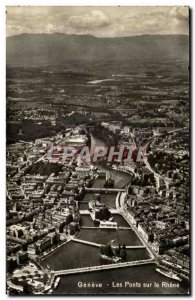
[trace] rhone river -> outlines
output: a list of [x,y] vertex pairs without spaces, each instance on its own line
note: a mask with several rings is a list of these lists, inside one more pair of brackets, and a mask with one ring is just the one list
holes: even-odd
[[[175,295],[182,294],[186,294],[186,291],[181,287],[176,288],[170,286],[171,281],[174,284],[178,282],[173,281],[160,274],[155,271],[155,265],[149,265],[132,267],[114,270],[107,270],[96,272],[87,273],[71,275],[62,277],[60,283],[58,287],[53,293],[58,295],[63,294],[79,294],[83,295],[90,294],[94,294],[98,295],[105,294],[155,294],[163,295],[170,294]],[[97,284],[100,283],[103,287],[79,287],[79,285],[88,283],[92,284],[93,282]],[[130,286],[134,284],[135,288]],[[119,287],[115,287],[118,283]],[[169,286],[165,287],[168,283]],[[160,285],[157,287],[153,287],[155,286]]]
[[[170,294],[186,294],[186,291],[183,287],[179,286],[179,282],[170,279],[156,272],[156,265],[150,263],[149,265],[129,267],[120,269],[105,270],[87,273],[62,276],[59,285],[53,293],[58,295],[62,294],[79,294],[83,295],[90,294],[94,294],[98,295],[105,294]],[[64,245],[52,254],[47,256],[43,261],[43,265],[49,265],[54,270],[84,267],[105,264],[105,262],[102,262],[99,253],[99,248],[71,241]],[[76,238],[100,244],[105,244],[113,240],[122,244],[124,243],[129,246],[142,244],[134,232],[130,229],[125,231],[119,230],[103,230],[96,228],[93,229],[94,225],[89,216],[82,216],[81,226],[86,227],[90,227],[90,229],[82,229]],[[146,249],[132,249],[128,251],[128,261],[150,258]],[[131,179],[131,175],[126,173],[114,170],[114,178],[117,183],[117,187],[123,187],[128,184]],[[116,208],[115,204],[116,194],[100,194],[100,201],[104,203],[111,208]],[[87,209],[89,201],[94,194],[87,193],[79,205],[80,209]],[[114,215],[115,221],[117,221],[119,227],[129,227],[128,223],[119,215]],[[104,178],[98,178],[94,183],[94,187],[102,187],[105,180]],[[104,144],[100,140],[96,139],[92,135],[92,146]]]

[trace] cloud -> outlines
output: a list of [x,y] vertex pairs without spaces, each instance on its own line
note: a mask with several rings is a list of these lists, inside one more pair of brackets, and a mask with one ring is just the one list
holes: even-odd
[[188,7],[173,7],[170,12],[170,15],[179,19],[179,18],[188,19],[189,15],[189,11]]
[[125,24],[126,32],[129,31],[132,35],[151,34],[188,34],[188,24],[189,20],[188,9],[187,7],[156,7],[156,8],[142,12],[142,11],[138,14],[128,14],[124,16],[122,24]]
[[109,23],[108,19],[105,14],[100,11],[96,10],[94,10],[87,14],[74,16],[70,16],[67,21],[67,25],[79,28],[95,28],[100,27],[107,26]]
[[188,34],[189,28],[189,16],[188,7],[175,6],[159,7],[76,7],[7,7],[7,36],[23,33],[48,33],[59,32],[69,34],[89,34],[101,37],[106,37],[125,36],[147,34]]

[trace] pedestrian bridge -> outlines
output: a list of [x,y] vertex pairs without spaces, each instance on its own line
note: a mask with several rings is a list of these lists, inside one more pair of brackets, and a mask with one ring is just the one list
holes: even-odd
[[[80,210],[80,215],[90,215],[90,211],[88,210]],[[110,213],[113,214],[120,214],[118,210],[116,209],[109,209]]]
[[[80,243],[89,245],[97,247],[100,247],[104,245],[102,244],[100,244],[89,241],[79,239],[75,238],[70,239],[76,242],[79,242]],[[130,246],[126,246],[126,249],[144,249],[147,247],[144,245],[134,245]]]
[[71,269],[55,271],[50,272],[56,276],[59,276],[64,275],[81,273],[92,272],[103,270],[115,269],[127,267],[131,267],[135,266],[151,264],[155,264],[157,262],[153,259],[147,259],[149,260],[144,260],[129,262],[119,263],[104,265],[88,267],[79,268],[75,269]]
[[82,226],[79,228],[84,229],[96,229],[100,230],[101,229],[109,229],[114,230],[112,229],[119,230],[127,230],[132,231],[132,228],[130,227],[119,227],[121,226],[114,228],[109,228],[111,227],[105,228],[101,228],[97,226]]
[[115,193],[121,192],[125,192],[126,190],[127,189],[113,188],[92,188],[94,187],[90,188],[85,187],[86,192],[87,191],[98,192],[117,192]]

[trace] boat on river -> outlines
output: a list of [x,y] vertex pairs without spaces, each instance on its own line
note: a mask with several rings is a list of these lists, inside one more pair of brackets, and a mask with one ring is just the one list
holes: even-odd
[[160,268],[156,268],[156,271],[161,274],[171,279],[177,280],[178,281],[182,281],[177,274],[172,271],[173,270],[167,271]]

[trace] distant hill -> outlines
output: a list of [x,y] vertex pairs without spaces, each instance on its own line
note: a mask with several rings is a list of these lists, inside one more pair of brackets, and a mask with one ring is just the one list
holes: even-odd
[[170,59],[171,60],[188,60],[189,37],[185,35],[146,35],[130,37],[106,38],[99,38],[88,35],[69,35],[57,33],[52,34],[23,34],[7,38],[7,65],[19,65],[17,66],[49,64],[50,65],[59,64],[65,61],[84,61],[91,62],[100,60],[102,61],[113,60],[117,61],[154,60]]

